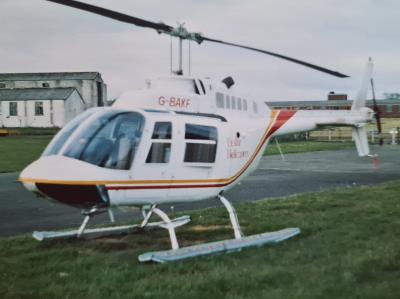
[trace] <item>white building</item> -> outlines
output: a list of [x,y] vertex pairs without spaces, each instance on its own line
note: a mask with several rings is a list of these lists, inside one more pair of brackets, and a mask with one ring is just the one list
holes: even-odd
[[79,92],[72,86],[67,88],[26,88],[0,89],[0,127],[61,127],[78,114],[85,110],[85,104]]

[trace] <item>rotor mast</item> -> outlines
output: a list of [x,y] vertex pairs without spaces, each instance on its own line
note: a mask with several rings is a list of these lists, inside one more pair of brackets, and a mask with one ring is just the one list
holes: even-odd
[[[192,33],[190,32],[184,27],[185,23],[178,23],[178,27],[173,28],[173,30],[168,34],[173,37],[177,37],[179,39],[178,43],[178,70],[172,72],[178,75],[183,75],[183,40],[188,40],[189,44],[191,40],[193,40],[200,44],[202,41],[200,38],[200,34],[196,33]],[[190,72],[190,44],[189,47],[189,57],[188,55],[189,61],[188,60],[189,65],[189,74]],[[172,61],[171,64],[172,66]]]

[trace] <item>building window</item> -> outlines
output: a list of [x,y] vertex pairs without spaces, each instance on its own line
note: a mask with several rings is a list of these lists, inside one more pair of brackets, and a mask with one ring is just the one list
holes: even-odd
[[42,82],[42,87],[47,88],[51,87],[50,86],[50,84],[46,82],[44,82],[43,84]]
[[0,88],[6,88],[6,84],[4,83],[0,83]]
[[392,105],[386,105],[386,112],[393,112],[393,110]]
[[243,110],[246,111],[247,111],[248,107],[247,109],[247,100],[245,99],[243,99]]
[[224,108],[224,95],[221,93],[217,92],[216,95],[216,102],[217,108]]
[[191,124],[186,124],[185,131],[185,135],[186,147],[185,151],[184,162],[199,163],[211,163],[215,162],[217,146],[217,130],[215,127],[199,125]]
[[42,116],[44,115],[43,110],[43,102],[35,102],[35,116]]
[[16,116],[18,115],[17,102],[9,102],[9,115],[12,116]]
[[148,155],[146,159],[146,163],[168,163],[170,158],[171,149],[172,127],[171,122],[156,122],[154,128],[152,136],[152,143]]
[[236,110],[236,99],[233,95],[231,98],[231,106],[233,110]]

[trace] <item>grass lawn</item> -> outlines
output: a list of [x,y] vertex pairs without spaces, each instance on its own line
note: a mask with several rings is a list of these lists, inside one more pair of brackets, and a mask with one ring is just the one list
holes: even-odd
[[[142,252],[169,248],[167,232],[162,230],[133,234],[127,236],[86,241],[58,241],[39,243],[26,236],[0,239],[0,298],[208,298],[399,298],[400,290],[400,181],[369,187],[341,189],[329,192],[305,194],[285,199],[242,204],[236,207],[245,235],[298,226],[302,231],[301,235],[277,245],[248,249],[241,252],[209,257],[202,257],[170,264],[139,264],[136,257]],[[193,222],[176,231],[182,246],[202,241],[231,238],[232,233],[228,226],[228,214],[221,208],[198,211],[192,214]]]
[[0,172],[9,172],[20,171],[26,166],[38,158],[46,146],[49,142],[53,136],[10,136],[8,137],[0,137]]
[[[294,141],[292,142],[281,142],[279,143],[283,153],[285,154],[292,153],[312,152],[316,151],[337,150],[349,148],[354,148],[355,146],[354,142],[335,142],[313,141]],[[269,143],[263,155],[274,155],[279,154],[278,148],[274,139],[272,139]]]

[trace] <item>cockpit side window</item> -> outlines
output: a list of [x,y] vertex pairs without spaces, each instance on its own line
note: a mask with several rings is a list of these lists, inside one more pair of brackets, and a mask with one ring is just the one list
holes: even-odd
[[64,152],[64,155],[73,158],[105,168],[126,170],[130,168],[138,146],[142,132],[144,121],[143,116],[135,112],[130,112],[112,111],[102,115],[91,123],[87,130],[84,130],[70,145]]
[[146,163],[168,163],[170,158],[171,149],[172,127],[171,122],[156,122],[154,126],[152,137],[152,141],[150,149],[146,159]]
[[99,111],[99,109],[97,108],[92,108],[81,114],[77,116],[65,125],[63,129],[59,132],[58,133],[47,147],[43,153],[42,156],[47,156],[54,155],[58,154],[60,150],[67,140],[77,128],[80,124],[81,124],[90,116],[94,113]]

